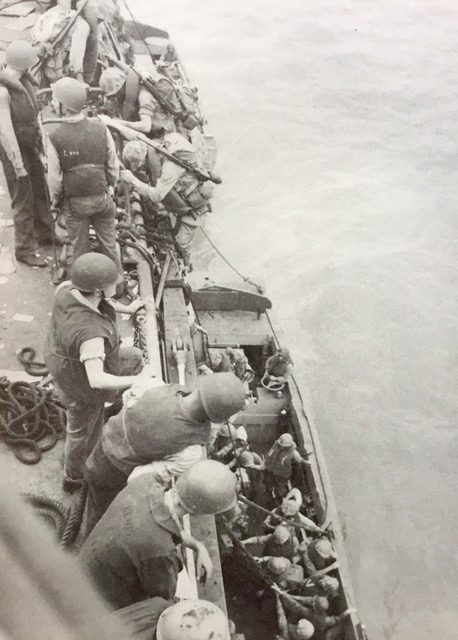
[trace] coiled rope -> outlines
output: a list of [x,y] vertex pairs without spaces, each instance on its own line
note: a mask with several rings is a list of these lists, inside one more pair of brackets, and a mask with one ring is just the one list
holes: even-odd
[[77,501],[71,508],[67,507],[60,501],[41,494],[27,493],[22,497],[36,509],[36,513],[48,521],[54,526],[60,547],[68,547],[72,546],[78,535],[82,522],[87,496],[87,484],[83,484]]
[[51,392],[29,382],[11,382],[5,377],[0,377],[0,438],[9,445],[18,459],[25,464],[36,464],[41,460],[43,452],[50,450],[54,447],[58,439],[63,437],[66,422],[65,411],[58,401],[53,397]]

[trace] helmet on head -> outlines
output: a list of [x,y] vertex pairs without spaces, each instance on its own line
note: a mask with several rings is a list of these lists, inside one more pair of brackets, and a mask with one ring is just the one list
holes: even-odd
[[286,527],[282,525],[278,525],[275,529],[273,533],[273,536],[275,540],[278,544],[284,544],[290,537],[290,533],[287,527]]
[[18,40],[11,43],[6,50],[6,64],[13,69],[24,72],[34,65],[38,60],[37,54],[33,46],[27,41]]
[[146,144],[140,140],[132,140],[127,142],[124,146],[122,153],[122,160],[125,165],[134,166],[136,165],[138,167],[142,165],[146,158],[148,149]]
[[282,513],[286,516],[291,517],[295,515],[299,512],[300,508],[300,506],[296,501],[287,499],[284,499],[281,505],[281,509]]
[[288,448],[294,445],[295,444],[292,435],[289,433],[283,433],[278,439],[277,441],[280,447],[284,448]]
[[322,596],[315,596],[313,603],[313,606],[314,610],[318,613],[325,613],[328,611],[329,607],[329,602],[327,598]]
[[198,379],[198,392],[204,409],[206,414],[210,420],[216,423],[223,422],[240,410],[245,406],[245,390],[243,384],[233,373],[227,372],[222,372],[206,376],[200,376]]
[[284,557],[279,556],[279,557],[270,557],[267,563],[267,567],[272,574],[277,576],[282,574],[286,572],[290,568],[291,564],[290,560]]
[[246,442],[247,442],[248,438],[246,430],[244,426],[239,426],[236,430],[235,434],[235,438],[238,440],[242,440]]
[[70,276],[72,284],[81,291],[89,293],[104,289],[107,287],[116,283],[118,276],[118,271],[114,262],[106,256],[98,253],[91,252],[79,256],[74,262],[72,267]]
[[117,67],[109,67],[103,71],[100,77],[99,84],[102,93],[107,97],[117,94],[125,84],[127,77],[123,71]]
[[336,596],[339,590],[339,583],[337,579],[331,576],[324,575],[318,579],[317,583],[321,589],[327,596],[332,597]]
[[315,543],[315,551],[323,558],[330,558],[334,555],[332,547],[330,541],[326,538],[320,538]]
[[85,85],[74,78],[66,77],[60,79],[52,85],[53,95],[53,99],[62,104],[66,108],[75,112],[81,112],[87,101],[87,93]]
[[308,640],[313,637],[315,629],[312,623],[306,619],[303,618],[298,621],[296,629],[297,637],[303,640]]
[[240,454],[239,459],[240,465],[244,467],[249,467],[253,466],[254,462],[254,459],[253,454],[249,451],[244,451]]
[[227,511],[235,506],[237,500],[236,487],[236,476],[223,464],[214,460],[203,460],[196,463],[181,475],[176,482],[176,489],[180,502],[189,513],[196,514],[218,514]]
[[230,640],[229,625],[227,618],[219,607],[209,601],[197,599],[185,599],[169,607],[163,611],[159,618],[156,631],[157,640]]

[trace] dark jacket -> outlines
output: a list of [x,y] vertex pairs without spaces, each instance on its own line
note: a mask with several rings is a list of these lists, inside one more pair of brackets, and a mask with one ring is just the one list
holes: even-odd
[[164,487],[146,475],[135,479],[117,496],[103,516],[89,535],[80,551],[79,557],[83,566],[108,604],[117,609],[156,596],[169,599],[175,595],[178,574],[181,569],[181,563],[178,556],[177,545],[180,541],[179,531],[164,503]]
[[80,362],[80,348],[85,341],[98,337],[104,340],[106,357],[104,367],[108,373],[118,374],[119,367],[119,357],[120,335],[117,327],[115,310],[103,300],[99,307],[100,313],[78,301],[71,291],[71,286],[64,286],[56,294],[51,320],[44,352],[46,365],[59,386],[69,398],[81,401],[86,403],[97,402],[104,397],[103,392],[90,388],[84,364]]

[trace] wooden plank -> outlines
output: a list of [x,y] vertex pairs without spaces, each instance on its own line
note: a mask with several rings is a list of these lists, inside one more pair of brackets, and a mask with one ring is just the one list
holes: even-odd
[[[196,383],[197,373],[192,344],[185,301],[182,289],[165,287],[163,297],[163,311],[164,319],[166,358],[170,383],[178,383],[178,371],[172,350],[173,339],[181,338],[192,348],[188,353],[186,365],[186,384],[192,385]],[[214,602],[226,613],[226,603],[215,521],[213,516],[191,516],[190,521],[191,532],[199,540],[204,541],[213,563],[213,575],[204,585],[198,584],[199,597]],[[177,277],[172,267],[168,279],[172,280]]]

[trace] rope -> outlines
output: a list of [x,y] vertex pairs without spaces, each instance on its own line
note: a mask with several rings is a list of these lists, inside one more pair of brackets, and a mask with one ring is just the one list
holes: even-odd
[[53,448],[65,430],[65,412],[61,406],[52,396],[51,392],[32,384],[25,382],[11,382],[4,376],[0,380],[0,437],[11,446],[16,457],[25,464],[37,464],[41,459],[42,453]]
[[244,281],[254,286],[258,291],[261,295],[263,292],[263,288],[258,284],[249,278],[243,275],[222,253],[213,242],[209,236],[203,228],[204,227],[199,227],[201,231],[209,243],[226,264]]
[[88,488],[86,482],[82,487],[77,503],[71,508],[66,507],[63,503],[58,500],[42,494],[35,494],[31,493],[23,494],[24,499],[35,508],[37,514],[51,522],[55,529],[60,547],[70,547],[75,541],[78,535],[82,522],[87,496]]
[[65,547],[71,546],[75,541],[78,535],[81,525],[84,513],[87,498],[88,488],[87,482],[83,484],[77,504],[72,508],[61,537],[60,538],[60,546]]
[[36,352],[32,347],[23,347],[17,355],[19,361],[23,366],[27,374],[38,377],[43,377],[49,373],[45,363],[40,361],[35,360]]

